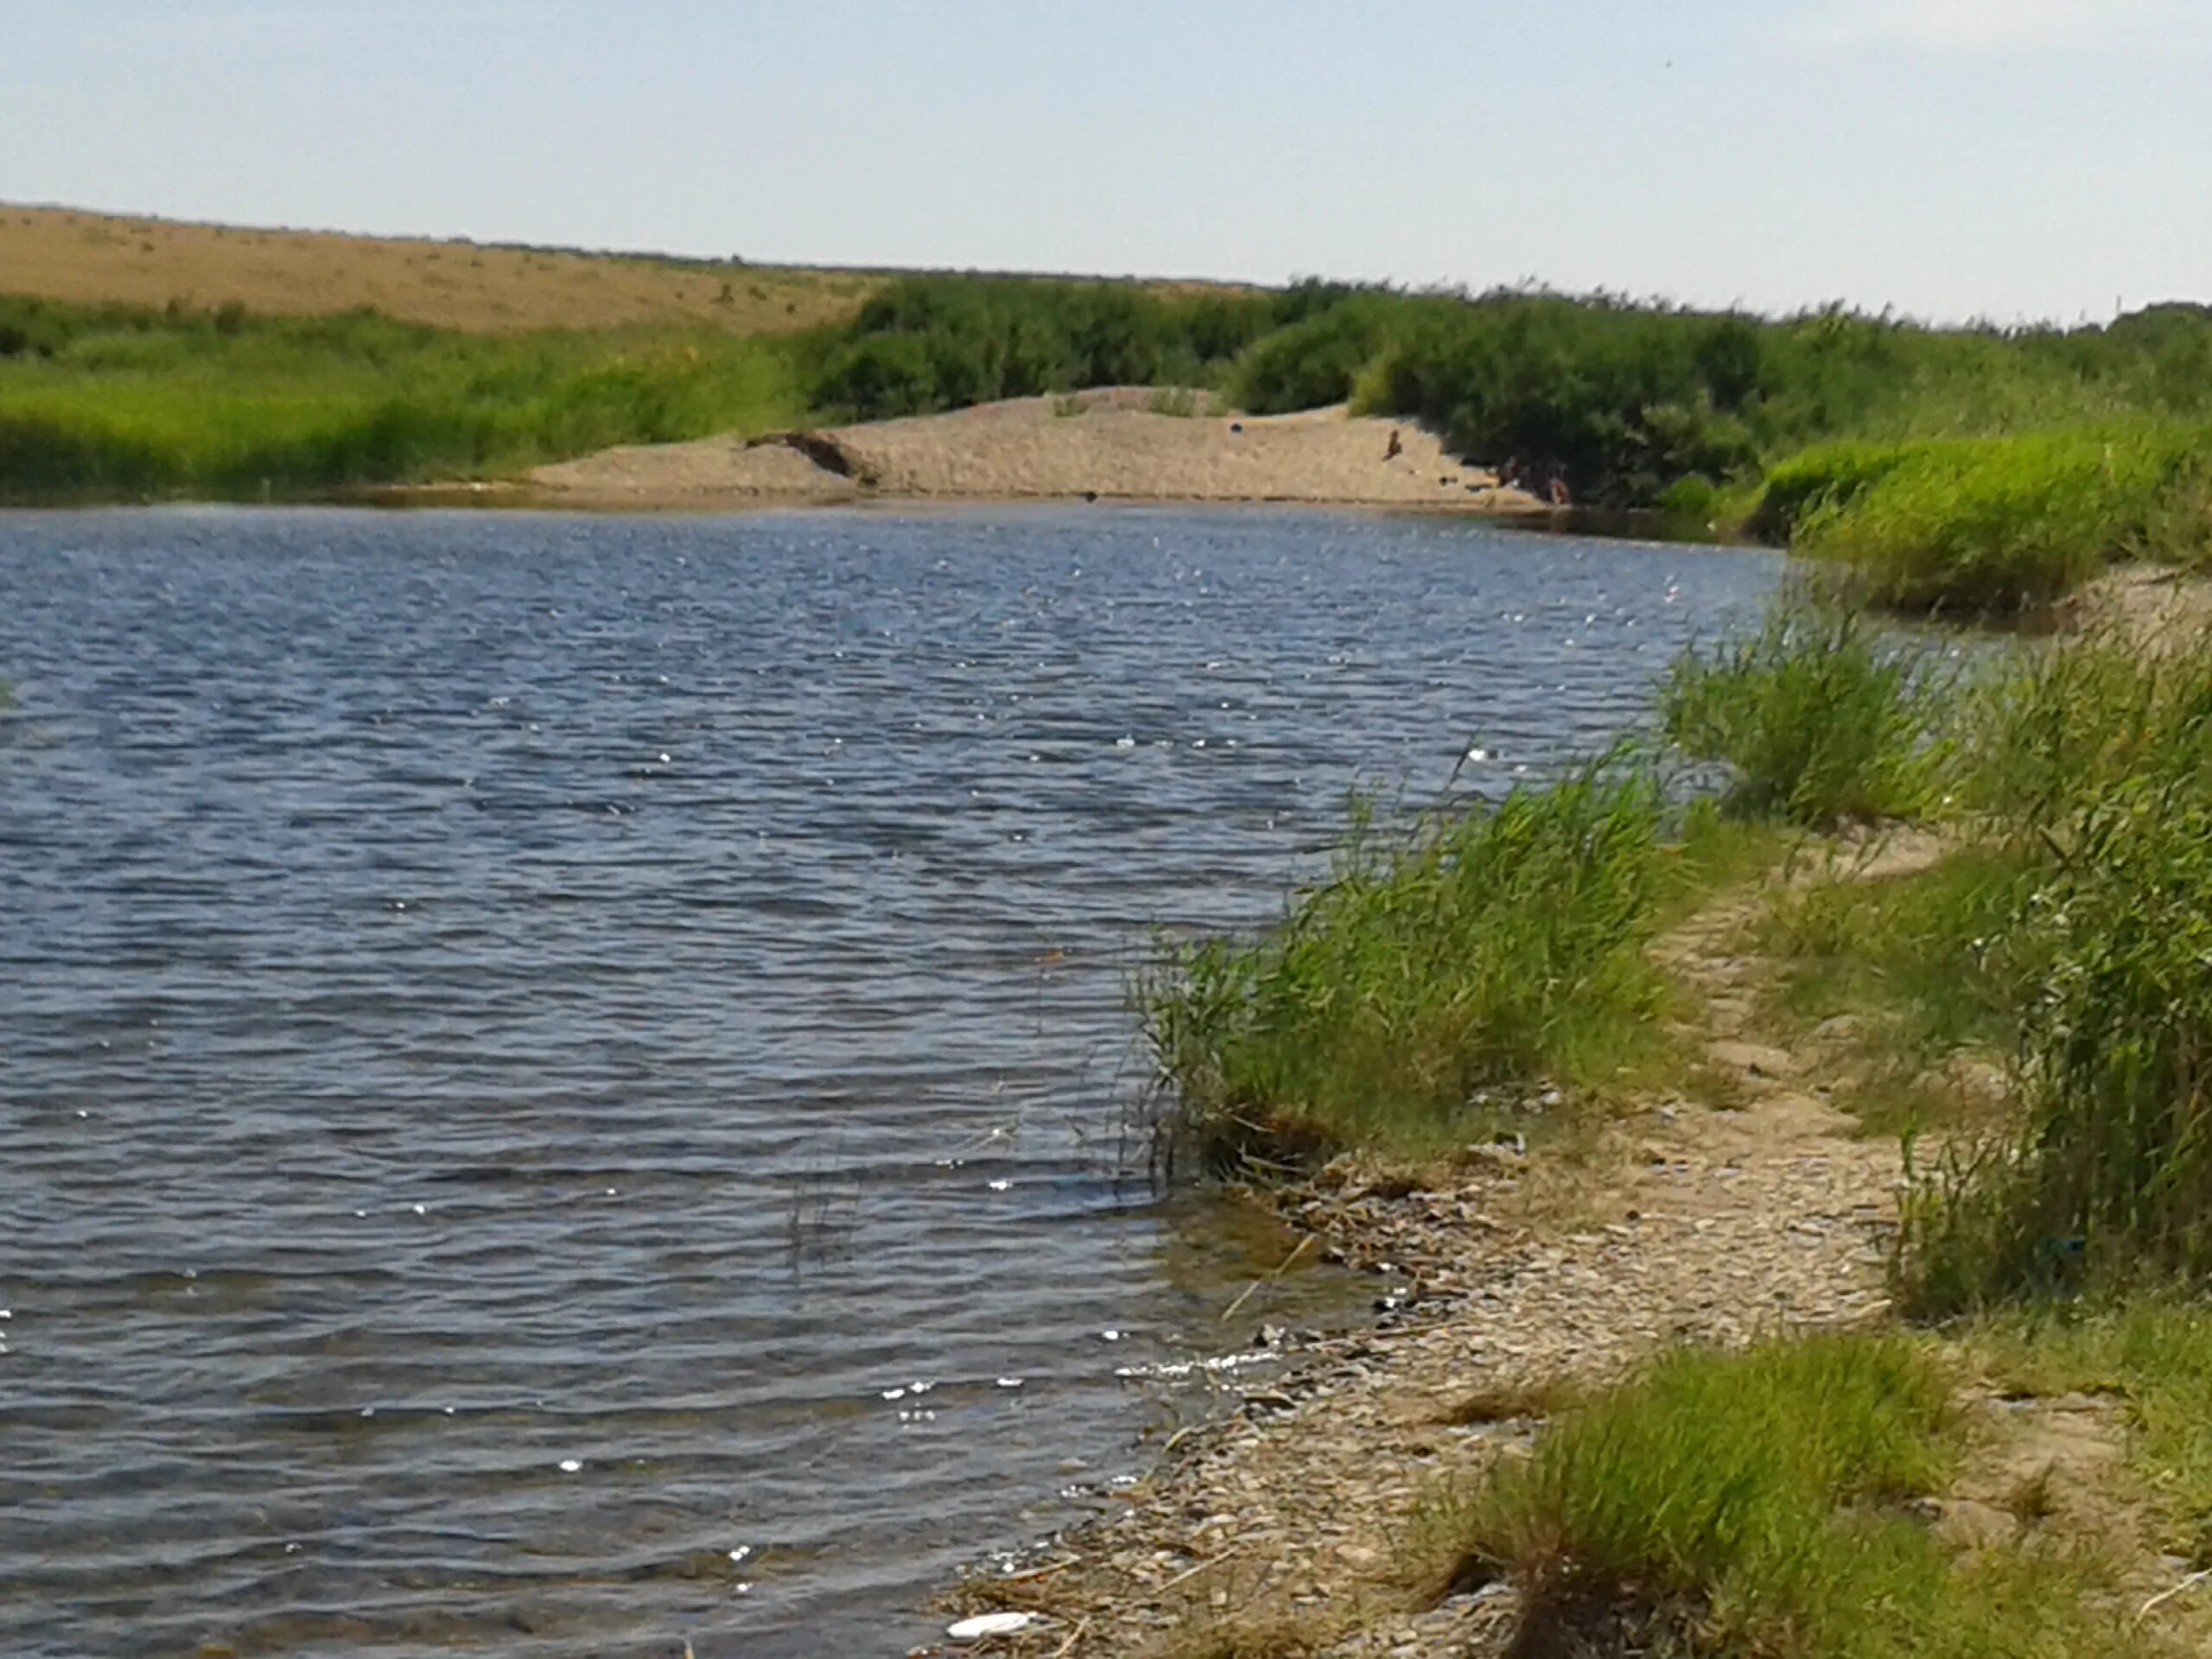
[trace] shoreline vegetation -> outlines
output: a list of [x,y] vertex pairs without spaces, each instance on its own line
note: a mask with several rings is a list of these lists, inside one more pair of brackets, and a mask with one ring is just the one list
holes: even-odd
[[[1779,318],[1534,289],[1421,293],[1306,281],[1275,290],[1128,281],[823,271],[343,238],[359,275],[341,280],[316,238],[0,207],[0,249],[39,294],[0,298],[0,503],[325,499],[377,490],[465,486],[477,499],[686,505],[918,495],[1367,500],[1521,512],[1560,488],[1580,506],[1655,512],[1711,536],[1751,536],[1829,560],[1872,604],[1919,613],[2010,616],[2038,613],[2114,562],[2201,565],[2212,537],[2212,308],[2168,303],[2083,327],[1937,327],[1832,307]],[[1338,410],[1364,471],[1246,471],[1230,425]],[[1027,399],[1062,418],[1053,440],[983,416]],[[1416,469],[1370,445],[1395,432],[1440,464],[1424,494]],[[1103,389],[1135,387],[1145,401],[1084,423]],[[905,468],[868,462],[869,442],[899,444]],[[316,281],[346,309],[313,315],[303,296]],[[462,328],[363,308],[378,298]],[[160,305],[138,300],[167,275],[179,285]],[[300,283],[265,302],[291,257]]]
[[1262,1656],[1755,1654],[1778,1659],[2092,1659],[2202,1653],[2212,1637],[2212,1456],[2202,1408],[2212,1376],[2212,1180],[2202,1129],[2212,1089],[2212,642],[2199,585],[2158,611],[2104,604],[2068,636],[1989,640],[1874,623],[1861,590],[1808,582],[1783,590],[1760,628],[1685,652],[1659,683],[1650,734],[1549,779],[1395,820],[1357,803],[1336,863],[1256,933],[1164,941],[1135,996],[1156,1066],[1160,1145],[1319,1235],[1335,1260],[1403,1275],[1374,1331],[1325,1338],[1205,1430],[1180,1435],[1116,1513],[1049,1541],[1033,1564],[963,1580],[944,1605],[1032,1615],[1002,1651],[1222,1659]]

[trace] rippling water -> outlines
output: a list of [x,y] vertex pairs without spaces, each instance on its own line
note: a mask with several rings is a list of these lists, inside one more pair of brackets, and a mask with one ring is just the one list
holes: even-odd
[[1012,511],[696,519],[216,512],[0,516],[0,669],[16,693],[0,724],[0,1617],[11,1653],[416,1654],[461,1647],[513,1655],[894,1653],[931,1627],[913,1607],[957,1560],[1064,1520],[1119,1470],[1173,1386],[1115,1375],[1205,1352],[1339,1294],[1318,1278],[1224,1326],[1220,1310],[1281,1247],[1125,1177],[1130,1043],[1119,988],[1151,925],[1264,919],[1363,780],[1436,791],[1471,747],[1470,779],[1493,785],[1637,719],[1649,677],[1687,635],[1758,601],[1773,565],[1751,554],[1516,537],[1467,523],[1297,513]]

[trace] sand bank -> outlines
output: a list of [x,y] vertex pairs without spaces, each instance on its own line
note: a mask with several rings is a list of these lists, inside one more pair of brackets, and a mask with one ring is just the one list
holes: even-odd
[[1437,437],[1406,422],[1351,416],[1342,407],[1265,418],[1210,411],[1191,395],[1114,387],[1065,397],[1009,400],[947,414],[747,439],[721,437],[685,443],[620,448],[539,469],[530,476],[534,492],[550,505],[629,508],[826,503],[874,499],[1084,499],[1381,505],[1521,514],[1541,508],[1534,498],[1447,455]]

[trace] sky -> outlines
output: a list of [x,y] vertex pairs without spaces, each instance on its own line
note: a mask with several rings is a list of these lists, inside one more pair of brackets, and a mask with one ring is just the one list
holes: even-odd
[[1835,300],[1939,321],[2100,320],[2155,300],[2212,296],[2212,0],[0,0],[0,198],[239,223],[639,249],[774,261],[1282,280],[1301,275],[1482,288],[1521,281],[1779,312]]

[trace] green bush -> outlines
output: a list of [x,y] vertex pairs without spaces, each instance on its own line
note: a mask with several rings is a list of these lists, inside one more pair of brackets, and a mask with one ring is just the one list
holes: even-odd
[[814,382],[813,402],[835,418],[874,419],[940,411],[991,401],[1109,385],[1211,384],[1233,354],[1258,335],[1283,296],[1169,297],[1129,284],[977,277],[913,276],[897,280],[867,303],[844,340],[830,352]]
[[2024,876],[2011,912],[1983,938],[1983,961],[2009,986],[2025,1103],[2023,1120],[1999,1137],[1953,1148],[1909,1195],[1898,1268],[1911,1303],[1933,1313],[2139,1278],[2212,1281],[2212,656],[2208,649],[2145,653],[2124,639],[2093,639],[2065,649],[2024,655],[1980,693],[1961,752],[1961,789]]
[[1898,1267],[1909,1304],[1923,1313],[1948,1313],[2011,1298],[2148,1281],[2212,1284],[2212,804],[2202,778],[2145,777],[2114,785],[2068,826],[2055,872],[2033,887],[2012,919],[2005,948],[2017,966],[2025,1115],[2018,1127],[1990,1142],[1952,1153],[1907,1196]]

